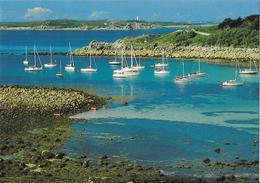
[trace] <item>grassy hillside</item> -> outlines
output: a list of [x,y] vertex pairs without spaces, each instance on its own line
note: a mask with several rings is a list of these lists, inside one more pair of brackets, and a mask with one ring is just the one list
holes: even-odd
[[126,44],[131,44],[137,47],[141,47],[143,46],[147,47],[168,46],[187,46],[191,45],[200,46],[213,46],[230,47],[253,48],[257,48],[259,45],[259,29],[258,25],[259,15],[252,15],[243,19],[239,18],[239,23],[233,23],[238,20],[226,19],[217,26],[201,27],[198,26],[193,29],[184,30],[160,35],[146,35],[138,37],[133,38],[129,38],[129,37],[124,40]]

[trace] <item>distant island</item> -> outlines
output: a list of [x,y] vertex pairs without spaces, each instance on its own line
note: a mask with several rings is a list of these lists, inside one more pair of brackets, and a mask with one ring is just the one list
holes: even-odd
[[217,25],[207,26],[195,26],[189,29],[179,30],[174,32],[158,35],[144,35],[136,37],[128,37],[118,40],[113,43],[92,41],[89,45],[74,51],[74,55],[87,55],[91,43],[92,50],[92,54],[97,55],[115,55],[116,51],[124,46],[124,55],[130,55],[130,46],[133,45],[136,55],[147,57],[160,57],[163,49],[165,52],[167,57],[176,58],[195,58],[218,59],[232,60],[237,59],[242,61],[246,61],[250,59],[258,60],[259,56],[259,15],[251,15],[244,18],[231,19],[227,18]]
[[124,30],[143,29],[147,29],[165,27],[181,27],[188,28],[194,25],[190,24],[192,23],[179,22],[181,23],[171,22],[149,21],[140,20],[136,19],[132,20],[76,20],[62,19],[60,20],[50,20],[42,21],[20,22],[0,22],[0,30]]

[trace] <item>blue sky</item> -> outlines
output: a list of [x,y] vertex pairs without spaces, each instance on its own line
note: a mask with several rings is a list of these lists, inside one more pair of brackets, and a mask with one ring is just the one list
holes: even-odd
[[83,0],[55,0],[37,0],[33,1],[21,0],[0,0],[0,21],[28,21],[35,20],[58,19],[75,19],[86,20],[95,19],[93,20],[102,19],[132,19],[139,15],[139,19],[150,20],[183,22],[218,22],[227,17],[235,18],[239,16],[243,17],[252,14],[258,13],[259,6],[258,5],[258,0],[138,0]]

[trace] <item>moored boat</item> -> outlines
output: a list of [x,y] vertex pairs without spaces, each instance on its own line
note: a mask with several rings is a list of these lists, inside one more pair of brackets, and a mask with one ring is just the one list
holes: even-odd
[[[36,48],[34,45],[34,65],[26,67],[24,70],[27,71],[42,71],[42,64],[38,54],[36,50]],[[37,66],[37,58],[38,58],[40,66]]]

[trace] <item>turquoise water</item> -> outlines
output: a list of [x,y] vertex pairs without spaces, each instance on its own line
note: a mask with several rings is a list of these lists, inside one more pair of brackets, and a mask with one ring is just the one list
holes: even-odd
[[[130,79],[112,79],[112,71],[117,67],[108,65],[109,57],[94,57],[98,68],[98,73],[88,74],[79,72],[80,68],[86,66],[88,59],[84,57],[75,57],[76,72],[64,72],[64,78],[56,78],[57,68],[46,69],[41,72],[33,73],[24,72],[24,67],[22,63],[23,56],[17,52],[13,54],[1,54],[0,59],[0,84],[15,84],[68,87],[88,89],[104,96],[115,96],[127,99],[129,104],[125,106],[119,103],[109,103],[109,109],[102,109],[96,112],[87,112],[73,116],[82,120],[72,125],[73,130],[73,137],[60,149],[68,153],[72,156],[81,154],[85,154],[90,158],[105,154],[111,156],[116,155],[122,158],[147,164],[159,165],[162,169],[172,171],[170,167],[175,163],[187,162],[194,164],[207,157],[214,160],[236,161],[236,155],[241,159],[254,160],[258,159],[258,144],[253,147],[253,141],[258,139],[258,90],[258,75],[240,77],[245,81],[245,85],[241,87],[224,88],[219,85],[221,81],[234,78],[234,67],[213,64],[201,63],[201,70],[207,73],[207,77],[193,79],[189,84],[179,85],[173,82],[173,78],[181,73],[181,61],[176,59],[169,59],[169,68],[170,72],[169,76],[159,77],[154,75],[152,65],[159,60],[155,58],[147,58],[141,59],[141,63],[146,67],[138,76]],[[185,60],[185,73],[191,72],[197,69],[197,60]],[[67,56],[54,56],[54,60],[62,60],[63,65],[69,62]],[[49,56],[41,56],[41,60],[45,63],[49,60]],[[216,154],[213,150],[217,147],[221,147],[221,154]],[[194,169],[190,170],[194,172],[198,170]]]

